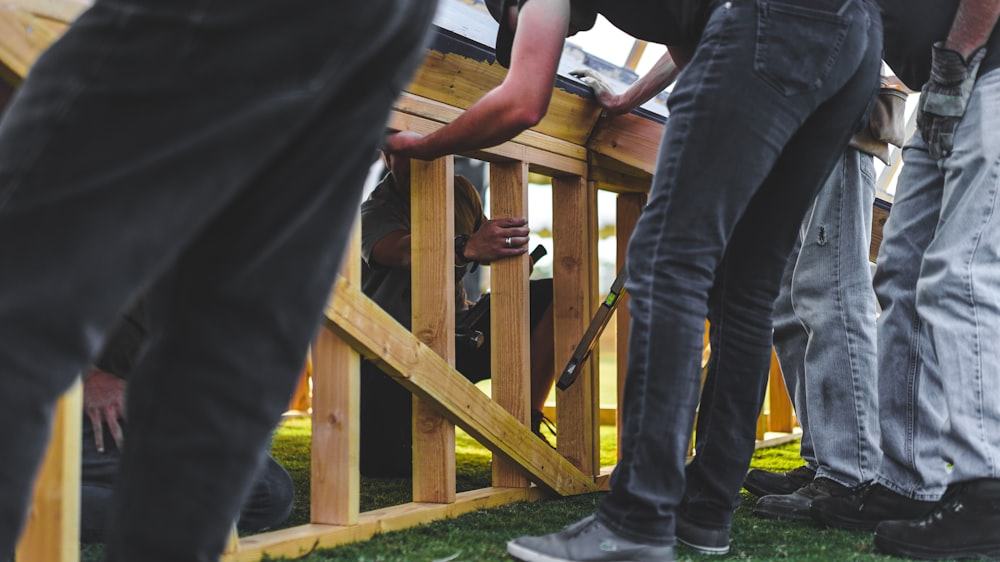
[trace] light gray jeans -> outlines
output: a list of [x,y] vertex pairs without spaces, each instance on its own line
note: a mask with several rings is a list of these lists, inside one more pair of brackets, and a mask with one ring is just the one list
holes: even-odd
[[849,487],[873,478],[880,461],[877,396],[876,311],[869,260],[873,201],[875,196],[875,177],[873,157],[850,147],[835,167],[802,225],[800,236],[787,264],[774,311],[774,346],[802,431],[800,454],[821,475]]
[[1000,346],[996,345],[1000,327],[1000,223],[998,193],[1000,177],[1000,69],[979,77],[956,137],[953,154],[938,162],[931,158],[919,133],[912,136],[904,151],[904,166],[881,248],[874,284],[883,312],[879,319],[880,420],[884,458],[877,480],[890,489],[916,499],[936,500],[949,483],[978,478],[1000,478]]

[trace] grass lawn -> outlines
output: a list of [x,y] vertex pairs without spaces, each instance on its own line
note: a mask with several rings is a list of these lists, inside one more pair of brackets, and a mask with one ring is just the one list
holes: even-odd
[[[505,544],[510,539],[524,534],[536,535],[555,531],[591,513],[599,501],[600,493],[517,504],[475,512],[454,518],[377,536],[368,541],[315,552],[294,560],[304,562],[354,561],[359,562],[432,562],[513,560],[506,555]],[[754,497],[743,492],[744,504],[736,511],[731,534],[732,550],[724,557],[700,555],[680,545],[677,549],[677,560],[832,561],[856,560],[860,561],[895,560],[876,553],[869,533],[820,529],[812,525],[764,520],[752,516]],[[276,458],[288,469],[296,483],[298,499],[286,527],[309,522],[309,439],[311,428],[309,418],[290,418],[285,420],[275,435],[273,450]],[[457,430],[457,491],[482,488],[490,485],[490,453],[462,431]],[[410,479],[361,479],[361,510],[365,511],[411,501]],[[798,454],[798,441],[787,445],[757,451],[752,462],[752,467],[780,471],[788,470],[801,464]],[[602,357],[601,402],[606,405],[615,403],[615,356],[609,352]],[[612,426],[602,426],[601,431],[602,466],[615,462],[615,432]],[[99,561],[102,548],[98,545],[85,547],[81,557],[84,562]]]
[[[418,561],[434,562],[511,560],[505,552],[505,541],[522,534],[541,534],[557,530],[594,511],[601,493],[581,496],[517,504],[476,512],[448,520],[434,522],[411,529],[377,536],[366,542],[316,552],[298,560],[308,562],[353,561],[361,562]],[[744,505],[738,509],[733,525],[731,553],[724,557],[699,555],[683,547],[677,549],[678,560],[794,560],[798,561],[893,560],[876,553],[869,534],[816,528],[812,525],[761,520],[751,514],[754,498],[744,492]],[[488,486],[490,481],[489,453],[461,431],[458,431],[456,455],[458,459],[458,491]],[[362,479],[362,510],[410,501],[409,480]],[[788,470],[801,464],[796,443],[760,450],[755,455],[752,466],[774,470]],[[281,459],[283,448],[308,432],[308,419],[288,420],[275,440],[275,454]],[[604,426],[601,433],[602,464],[613,463],[614,427]],[[303,498],[308,498],[308,462],[296,480]],[[297,507],[290,525],[307,522],[307,506]]]
[[[377,536],[368,541],[315,552],[295,560],[303,562],[353,561],[358,562],[400,562],[495,561],[510,560],[505,551],[506,541],[520,535],[552,532],[587,515],[595,509],[601,493],[504,506]],[[733,525],[731,553],[725,557],[699,555],[684,547],[677,547],[677,560],[835,561],[850,560],[869,561],[894,559],[876,553],[869,534],[816,528],[812,525],[763,520],[752,516],[753,497],[743,492],[744,505],[737,510]],[[310,421],[306,418],[290,418],[283,423],[274,440],[274,454],[289,470],[296,482],[298,500],[286,527],[308,523]],[[457,431],[458,491],[487,487],[490,482],[490,454],[462,431]],[[361,486],[361,510],[369,510],[410,501],[410,481],[406,479],[363,479]],[[796,443],[757,451],[752,466],[773,470],[787,470],[800,464]],[[602,464],[613,463],[614,427],[604,426],[601,433]],[[85,547],[81,560],[88,562],[100,560],[101,546]]]

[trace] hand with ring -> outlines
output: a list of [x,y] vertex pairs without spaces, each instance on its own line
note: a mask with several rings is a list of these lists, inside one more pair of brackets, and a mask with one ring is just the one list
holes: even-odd
[[487,264],[499,259],[519,256],[527,254],[530,230],[527,224],[527,219],[522,217],[509,217],[485,221],[467,240],[464,254],[467,259],[481,263]]

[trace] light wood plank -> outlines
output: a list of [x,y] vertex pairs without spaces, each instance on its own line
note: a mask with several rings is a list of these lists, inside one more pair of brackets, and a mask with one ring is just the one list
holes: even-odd
[[768,431],[774,432],[791,433],[793,426],[793,409],[776,354],[772,349],[769,377],[769,404]]
[[237,529],[235,525],[233,525],[230,530],[226,544],[223,550],[223,554],[233,554],[239,552],[240,548],[239,537]]
[[16,87],[27,74],[30,67],[41,53],[56,39],[57,35],[38,18],[24,11],[9,9],[0,4],[0,77]]
[[15,559],[19,562],[77,562],[79,558],[79,532],[82,419],[82,384],[77,380],[59,401],[55,413],[50,443],[35,483],[34,496],[24,529],[16,550]]
[[[473,59],[457,53],[446,53],[430,50],[413,80],[406,90],[415,94],[465,110],[501,83],[506,74],[506,69],[483,60]],[[532,130],[579,145],[584,144],[601,113],[601,108],[592,100],[559,88],[554,88],[546,116]]]
[[602,117],[598,122],[586,146],[592,151],[652,174],[656,165],[656,158],[663,129],[663,124],[631,113],[623,115]]
[[[500,260],[491,265],[491,329],[492,394],[495,401],[526,426],[530,421],[530,376],[529,259],[526,254],[519,257]],[[528,217],[527,187],[528,167],[526,162],[490,163],[491,218]],[[493,484],[499,487],[523,487],[529,484],[521,471],[501,460],[493,459]]]
[[437,408],[451,421],[461,427],[493,453],[522,467],[531,480],[547,491],[563,495],[583,493],[595,490],[592,478],[586,476],[532,433],[525,425],[488,397],[362,293],[357,287],[340,277],[334,296],[326,310],[326,325],[411,392],[435,403]]
[[[359,466],[360,444],[360,357],[343,339],[326,329],[321,329],[313,346],[313,402],[311,445],[311,521],[317,523],[347,525],[357,523],[359,514],[360,482]],[[356,220],[341,270],[345,278],[360,286],[360,221]]]
[[636,70],[637,67],[648,44],[648,41],[639,40],[635,40],[624,65],[627,68],[631,70]]
[[66,23],[72,22],[87,8],[94,3],[89,0],[3,0],[3,4],[17,8],[35,15]]
[[339,526],[310,524],[274,531],[243,538],[238,553],[223,555],[220,560],[224,562],[257,562],[266,554],[270,556],[297,559],[319,549],[325,549],[348,543],[366,540],[380,533],[404,529],[436,520],[455,517],[474,511],[502,506],[521,501],[535,501],[545,496],[539,488],[487,488],[457,494],[455,502],[450,504],[424,503],[411,503],[364,513],[356,526]]
[[[553,178],[553,209],[559,210],[553,215],[555,359],[558,370],[565,366],[586,330],[594,314],[598,297],[595,288],[596,264],[590,249],[596,247],[596,199],[590,195],[586,179],[577,175]],[[580,374],[570,389],[557,391],[557,444],[559,452],[584,473],[593,476],[599,468],[593,460],[598,451],[593,438],[599,413],[595,411],[598,401],[594,388],[599,350],[595,348],[587,362],[579,366]]]
[[[449,366],[454,366],[455,344],[454,168],[453,157],[449,156],[431,162],[414,160],[411,164],[411,234],[412,328],[414,335],[443,358]],[[429,403],[415,396],[413,400],[413,499],[419,502],[451,503],[455,501],[455,427]]]
[[[625,265],[628,243],[633,233],[646,201],[646,195],[638,193],[620,193],[617,198],[616,217],[616,262],[620,271]],[[629,296],[626,290],[620,299],[616,313],[617,317],[617,390],[618,418],[616,427],[620,454],[622,399],[624,395],[624,387],[627,373],[628,357],[628,350],[631,316],[628,308],[629,304]]]
[[[529,161],[531,170],[548,175],[577,174],[586,174],[586,148],[530,130],[520,134],[510,141],[496,146],[462,154],[469,157],[489,162],[519,160]],[[391,114],[390,127],[397,130],[408,130],[424,134],[429,134],[459,116],[462,111],[431,100],[405,93],[397,100],[397,110]]]

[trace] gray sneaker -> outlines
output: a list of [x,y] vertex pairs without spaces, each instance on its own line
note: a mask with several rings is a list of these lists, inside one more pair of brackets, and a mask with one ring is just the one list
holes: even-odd
[[558,532],[538,537],[520,537],[507,543],[507,550],[510,555],[525,562],[674,562],[674,546],[653,545],[631,541],[615,533],[598,521],[593,514]]

